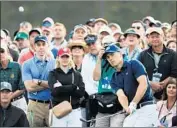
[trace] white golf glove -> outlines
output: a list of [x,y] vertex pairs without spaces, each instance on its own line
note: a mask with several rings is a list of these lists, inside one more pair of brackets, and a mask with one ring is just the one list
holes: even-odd
[[132,114],[136,111],[137,105],[135,102],[131,102],[129,106],[130,112],[130,114]]

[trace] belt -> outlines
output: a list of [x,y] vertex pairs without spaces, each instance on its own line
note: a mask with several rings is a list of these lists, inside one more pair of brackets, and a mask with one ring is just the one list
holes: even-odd
[[143,102],[139,104],[140,108],[143,107],[147,105],[156,104],[155,101],[145,101],[147,102]]
[[13,102],[24,97],[25,96],[21,95],[11,100]]
[[41,100],[33,99],[29,99],[36,102],[47,104],[50,103],[50,100],[45,100],[47,101]]

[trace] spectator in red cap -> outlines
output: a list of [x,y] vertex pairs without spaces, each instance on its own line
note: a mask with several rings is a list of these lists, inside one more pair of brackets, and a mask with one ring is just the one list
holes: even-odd
[[56,60],[56,69],[55,69],[49,73],[48,82],[51,90],[52,100],[52,108],[59,104],[64,101],[69,101],[72,107],[72,111],[68,114],[61,118],[57,118],[54,113],[53,115],[52,109],[50,111],[50,115],[49,117],[52,123],[51,122],[51,127],[80,127],[82,126],[82,122],[80,121],[81,115],[80,102],[80,98],[83,97],[85,90],[85,85],[82,79],[82,78],[81,74],[74,69],[74,64],[72,60],[71,52],[69,48],[61,48],[58,53],[58,56]]

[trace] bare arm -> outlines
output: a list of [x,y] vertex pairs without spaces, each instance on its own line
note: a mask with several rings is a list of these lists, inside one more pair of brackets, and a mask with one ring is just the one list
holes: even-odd
[[98,58],[97,62],[95,66],[95,68],[93,72],[93,80],[95,81],[99,81],[101,76],[101,59]]
[[46,87],[43,87],[46,85],[44,84],[45,85],[43,86],[42,87],[43,83],[45,83],[45,82],[42,82],[40,87],[40,84],[39,86],[37,80],[27,80],[25,81],[24,82],[25,86],[28,92],[40,91],[41,90],[46,89]]
[[137,105],[139,102],[143,97],[147,89],[147,85],[148,87],[147,83],[147,79],[145,75],[142,75],[138,77],[137,80],[139,84],[134,98],[133,98],[132,102],[135,102]]
[[126,95],[124,93],[122,89],[119,89],[116,94],[117,94],[118,98],[119,101],[121,105],[124,109],[125,110],[127,111],[128,109],[128,99]]
[[11,99],[13,99],[19,96],[24,93],[24,90],[17,90],[14,92],[13,93],[11,97]]
[[101,63],[102,57],[104,53],[104,49],[101,49],[99,52],[97,62],[95,68],[93,72],[93,80],[98,81],[100,80],[101,74]]

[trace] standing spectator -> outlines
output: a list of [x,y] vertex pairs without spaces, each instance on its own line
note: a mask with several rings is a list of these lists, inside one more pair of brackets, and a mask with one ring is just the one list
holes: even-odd
[[124,53],[128,58],[128,60],[138,59],[137,58],[138,56],[141,51],[142,51],[139,45],[139,42],[140,36],[135,30],[130,28],[131,29],[126,30],[125,34],[124,32],[125,41],[128,45],[129,46],[123,49]]
[[52,53],[54,58],[58,57],[57,56],[58,49],[54,47],[52,47],[52,41],[54,34],[53,36],[53,31],[54,23],[53,19],[49,17],[47,17],[43,20],[41,30],[42,28],[42,35],[47,37],[48,42],[49,46],[49,49]]
[[27,34],[24,32],[18,32],[14,39],[16,42],[17,40],[17,45],[20,53],[23,49],[24,49],[28,48],[30,44],[29,43],[29,38],[28,34]]
[[121,36],[122,35],[123,35],[122,31],[118,30],[117,30],[113,32],[112,35],[115,39],[116,41],[117,42],[118,42]]
[[176,52],[177,46],[177,42],[174,40],[170,40],[168,41],[167,42],[166,47],[170,49],[171,49]]
[[1,82],[0,89],[1,87],[0,92],[0,118],[1,116],[0,121],[0,127],[29,127],[29,123],[27,119],[26,115],[23,110],[20,109],[16,107],[11,104],[11,98],[13,94],[12,91],[12,87],[10,83],[6,82]]
[[162,101],[157,102],[157,109],[159,113],[158,116],[158,127],[172,127],[172,118],[177,115],[176,109],[177,97],[176,92],[177,94],[176,82],[176,78],[171,78],[168,83],[164,92],[164,96]]
[[24,21],[20,23],[20,27],[18,31],[18,32],[22,32],[29,33],[31,31],[32,27],[31,23],[27,22],[28,21]]
[[[93,74],[94,68],[96,64],[97,56],[99,52],[99,45],[97,41],[97,39],[98,39],[96,35],[90,34],[86,36],[85,39],[84,39],[88,47],[89,52],[84,56],[82,63],[82,67],[81,74],[83,78],[83,80],[85,84],[85,90],[89,96],[90,95],[91,95],[98,92],[98,82],[93,80]],[[82,109],[82,117],[84,118],[88,118],[86,113],[88,112],[87,108],[85,109],[86,108]],[[87,125],[83,123],[83,126]]]
[[106,20],[102,18],[97,18],[96,20],[95,18],[94,27],[94,31],[97,35],[98,34],[101,27],[105,26],[109,25],[108,24],[107,20]]
[[113,34],[115,31],[121,31],[121,27],[116,23],[109,23],[108,26],[112,31]]
[[44,36],[37,36],[35,39],[35,48],[36,52],[34,57],[30,59],[23,64],[22,71],[23,80],[26,88],[28,92],[28,97],[29,101],[28,108],[27,116],[30,124],[30,127],[40,127],[49,126],[49,120],[48,122],[49,112],[49,105],[51,97],[50,90],[48,84],[48,75],[50,71],[54,69],[55,65],[55,60],[47,57],[47,53],[48,45],[49,45],[46,37]]
[[151,87],[154,93],[154,97],[158,100],[160,100],[162,95],[163,90],[164,90],[167,85],[168,81],[169,81],[170,77],[176,77],[177,75],[177,68],[176,64],[177,60],[176,61],[177,57],[175,52],[165,47],[164,42],[164,35],[162,29],[160,28],[152,27],[154,28],[149,28],[146,33],[148,34],[149,42],[151,46],[146,50],[142,51],[139,56],[139,59],[145,67],[150,81]]
[[72,62],[72,58],[71,53],[69,48],[61,48],[58,53],[58,57],[56,61],[56,69],[55,69],[49,73],[49,75],[48,82],[51,90],[52,100],[52,107],[54,107],[60,103],[64,101],[69,101],[72,107],[72,111],[67,115],[59,119],[53,114],[52,110],[50,110],[50,116],[52,116],[53,117],[51,121],[52,121],[51,127],[81,127],[82,125],[81,120],[80,122],[81,115],[80,102],[80,98],[85,95],[84,94],[85,89],[81,74],[74,69],[74,63]]
[[120,48],[125,48],[129,45],[125,42],[125,38],[124,35],[121,35],[118,40],[118,45],[119,43]]
[[97,42],[97,36],[95,35],[90,35],[92,34],[85,36],[85,41],[89,49],[89,53],[85,55],[82,63],[82,68],[81,75],[82,73],[83,81],[84,81],[86,90],[89,95],[96,93],[98,91],[97,86],[98,88],[98,82],[94,81],[92,75],[93,77],[93,71],[96,64],[97,56],[99,52],[99,46]]
[[54,31],[53,29],[54,37],[52,43],[53,47],[54,47],[59,50],[61,48],[62,48],[66,47],[68,43],[67,42],[65,39],[66,35],[66,29],[64,25],[65,24],[59,23],[58,22],[54,24]]
[[[125,127],[132,127],[134,124],[132,123],[135,123],[135,128],[137,124],[141,122],[140,126],[144,126],[143,121],[141,119],[148,119],[146,114],[150,114],[154,112],[148,104],[147,104],[145,108],[148,109],[143,113],[142,113],[141,117],[138,115],[141,113],[136,112],[136,109],[144,109],[142,108],[144,107],[140,108],[140,104],[150,101],[152,101],[152,96],[150,87],[146,73],[146,72],[142,64],[138,61],[137,60],[125,61],[123,59],[122,53],[120,52],[120,48],[119,48],[115,45],[108,45],[110,46],[106,47],[105,52],[102,58],[106,58],[110,64],[110,65],[116,69],[116,72],[113,74],[111,82],[111,86],[117,96],[119,101],[126,113],[123,113],[121,113],[117,114],[117,117],[114,126],[118,127],[122,127],[123,126],[123,122],[126,116],[126,114],[131,114],[130,118],[126,119]],[[138,120],[131,118],[133,115],[139,117],[139,120]],[[145,125],[148,126],[148,124]]]
[[5,32],[1,30],[1,37],[0,35],[1,38],[1,42],[0,40],[1,44],[3,44],[7,45],[9,52],[13,60],[13,61],[17,61],[19,56],[19,53],[16,51],[10,48],[7,41]]
[[84,50],[86,46],[86,43],[84,41],[80,40],[75,40],[71,42],[70,42],[68,46],[71,50],[72,56],[73,61],[75,65],[75,70],[79,71],[80,73],[82,69],[81,70],[82,64],[82,63],[84,56],[85,53]]
[[39,29],[37,28],[32,29],[29,33],[29,36],[30,46],[28,50],[26,50],[26,52],[21,53],[18,60],[18,63],[22,65],[25,61],[33,57],[34,55],[35,49],[34,45],[34,41],[35,37],[40,35],[41,33]]
[[146,17],[142,19],[144,20],[142,20],[145,25],[146,25],[146,29],[148,29],[150,27],[150,23],[153,22],[154,22],[155,19],[151,16],[146,16]]
[[92,28],[94,28],[94,26],[95,18],[93,18],[89,19],[87,22],[86,20],[86,25]]
[[12,102],[13,105],[20,108],[25,112],[27,112],[27,105],[24,97],[24,93],[25,87],[23,82],[22,81],[21,69],[20,65],[16,62],[12,62],[9,57],[10,57],[7,46],[4,44],[2,44],[0,50],[0,81],[2,82],[4,81],[10,83],[12,86],[12,94],[10,98],[11,98]]
[[81,24],[77,25],[74,27],[74,29],[72,39],[73,40],[84,40],[84,39],[87,35],[87,30],[86,26],[85,26]]
[[104,26],[100,28],[98,36],[99,38],[99,40],[98,40],[101,44],[102,46],[102,41],[104,37],[108,35],[112,35],[112,33],[111,29],[107,26]]

